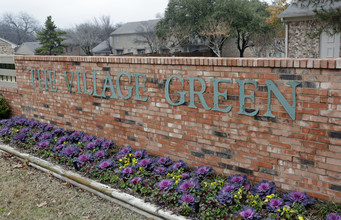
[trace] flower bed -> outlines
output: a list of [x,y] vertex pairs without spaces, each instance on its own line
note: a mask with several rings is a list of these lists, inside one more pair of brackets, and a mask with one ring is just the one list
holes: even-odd
[[340,214],[341,205],[332,203],[326,205],[319,202],[314,205],[314,199],[303,192],[296,192],[282,193],[277,191],[275,183],[264,180],[252,185],[246,176],[238,174],[226,177],[215,174],[211,167],[201,166],[195,169],[187,167],[187,163],[181,160],[173,161],[168,157],[155,157],[148,155],[147,151],[143,149],[135,150],[129,146],[121,148],[115,145],[113,141],[89,135],[79,131],[66,131],[62,128],[56,128],[52,125],[21,117],[16,117],[0,121],[0,136],[3,142],[15,145],[41,157],[72,167],[86,176],[131,192],[159,205],[182,215],[197,219],[316,219],[341,220]]

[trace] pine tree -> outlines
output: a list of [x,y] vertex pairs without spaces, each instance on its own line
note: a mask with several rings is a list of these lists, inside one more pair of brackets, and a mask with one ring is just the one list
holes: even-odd
[[45,55],[53,55],[61,53],[63,53],[66,46],[66,45],[62,44],[62,41],[65,39],[61,37],[62,34],[66,34],[66,32],[59,30],[58,31],[56,26],[52,20],[51,16],[48,16],[46,22],[45,21],[45,26],[42,31],[38,32],[38,36],[36,39],[40,41],[41,47],[40,47],[35,50],[36,54]]

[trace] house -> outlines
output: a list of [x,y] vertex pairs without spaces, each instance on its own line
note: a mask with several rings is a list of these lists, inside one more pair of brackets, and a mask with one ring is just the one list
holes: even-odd
[[3,38],[0,38],[0,54],[3,55],[14,55],[14,50],[17,46],[17,45]]
[[111,34],[112,50],[114,55],[133,54],[143,54],[156,52],[154,50],[156,42],[155,28],[157,23],[160,19],[156,19],[152,20],[134,22],[130,22],[123,25],[117,29]]
[[35,49],[41,46],[39,42],[25,42],[21,44],[17,47],[17,48],[15,52],[16,55],[34,55],[35,53]]
[[[325,58],[340,57],[341,52],[340,43],[341,39],[339,33],[331,35],[323,31],[319,36],[313,36],[313,33],[316,33],[317,27],[321,25],[314,15],[315,15],[314,11],[315,7],[313,5],[303,6],[299,3],[296,4],[292,4],[278,16],[286,25],[286,35],[285,39],[286,49],[286,57],[295,58]],[[321,11],[321,5],[326,10],[333,8],[337,8],[341,7],[341,1],[336,1],[332,4],[328,1],[321,2],[316,8]]]
[[93,55],[96,56],[106,56],[112,54],[113,54],[112,45],[112,37],[107,38],[109,39],[103,41],[95,47],[92,50]]

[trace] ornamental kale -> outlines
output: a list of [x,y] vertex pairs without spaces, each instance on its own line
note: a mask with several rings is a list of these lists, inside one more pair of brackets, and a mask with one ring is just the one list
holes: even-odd
[[313,204],[314,204],[314,199],[313,199],[304,192],[304,193],[299,192],[295,191],[293,191],[291,192],[283,195],[283,198],[286,204],[291,205],[294,203],[299,203],[305,205],[303,206],[307,206]]
[[231,204],[233,202],[233,198],[234,198],[232,194],[226,191],[220,191],[216,197],[217,201],[222,204]]
[[133,173],[134,175],[135,171],[133,167],[132,166],[128,166],[124,168],[120,171],[120,176],[124,178],[129,178]]
[[114,146],[115,146],[114,142],[112,141],[104,141],[101,146],[102,149],[106,150],[113,147]]
[[171,170],[169,171],[172,171],[176,169],[179,169],[187,167],[187,163],[181,160],[178,161],[172,165],[171,165],[169,169]]
[[163,166],[170,166],[168,165],[172,164],[172,159],[171,161],[170,157],[158,157],[156,160],[156,164]]
[[140,149],[136,151],[135,150],[134,156],[135,158],[141,160],[139,159],[143,159],[149,156],[148,155],[148,154],[146,150],[144,149]]
[[276,186],[274,182],[270,182],[265,180],[263,180],[252,187],[251,192],[254,195],[258,194],[261,198],[265,198],[268,195],[275,194],[276,192]]
[[27,136],[25,133],[20,133],[16,134],[13,138],[13,141],[22,141],[22,142],[26,140]]
[[325,219],[326,220],[341,220],[341,216],[339,215],[337,214],[339,213],[332,213],[328,215],[327,215]]
[[66,144],[59,144],[61,145],[56,145],[53,149],[54,152],[60,152],[63,148],[67,146]]
[[143,167],[145,169],[149,171],[153,170],[155,163],[156,162],[152,159],[150,158],[146,158],[141,160],[137,163],[137,167]]
[[93,155],[96,160],[99,160],[104,158],[108,156],[108,153],[105,151],[102,150],[95,152],[94,155]]
[[242,186],[247,190],[250,188],[249,181],[247,177],[245,175],[235,174],[236,175],[232,175],[227,178],[227,182],[230,184],[231,184],[237,187],[238,188]]
[[134,178],[130,180],[130,183],[134,185],[139,184],[141,184],[143,181],[142,177],[134,177]]
[[167,175],[168,171],[169,170],[165,167],[160,167],[162,166],[154,168],[153,173],[157,174],[155,175],[163,176]]
[[221,190],[223,192],[231,192],[237,189],[238,188],[234,185],[228,184],[224,186]]
[[284,201],[282,199],[278,199],[274,198],[275,199],[271,199],[267,204],[266,209],[271,212],[277,212],[277,210],[282,208],[284,205]]
[[172,179],[164,179],[162,180],[156,184],[156,187],[165,192],[169,191],[173,186],[174,184],[174,180]]
[[75,145],[73,145],[62,149],[62,152],[61,150],[60,155],[65,157],[70,158],[74,157],[78,155],[80,149],[79,146]]
[[188,180],[181,180],[178,185],[177,190],[180,193],[187,193],[193,190],[199,191],[200,187],[200,185],[197,179],[190,179]]
[[92,160],[92,156],[89,152],[88,154],[84,154],[79,156],[78,157],[75,161],[78,163],[76,164],[82,165]]
[[195,175],[200,178],[203,178],[207,176],[212,174],[213,172],[213,168],[211,167],[205,166],[201,166],[199,167],[193,172],[194,174]]
[[84,135],[83,139],[82,137],[82,142],[87,142],[92,141],[94,137],[90,135]]
[[188,205],[193,207],[195,204],[196,203],[199,201],[195,195],[191,194],[186,194],[182,195],[179,201],[180,204],[184,203],[184,202],[188,204]]
[[134,151],[132,147],[130,146],[129,146],[122,148],[121,151],[120,150],[118,154],[122,154],[125,155],[130,153],[134,153]]
[[110,169],[115,167],[115,165],[113,161],[113,159],[108,159],[100,161],[98,165],[97,164],[97,168],[99,168],[101,170],[105,170]]
[[238,217],[242,219],[252,220],[255,219],[260,219],[261,217],[257,212],[256,210],[247,206],[244,206],[238,213]]

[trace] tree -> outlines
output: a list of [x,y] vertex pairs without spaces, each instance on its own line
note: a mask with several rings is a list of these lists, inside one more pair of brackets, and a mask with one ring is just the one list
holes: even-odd
[[56,54],[63,53],[66,46],[67,45],[61,44],[64,39],[64,38],[60,36],[67,33],[66,32],[59,30],[58,31],[56,26],[52,20],[51,16],[48,16],[46,22],[45,21],[45,26],[42,31],[38,32],[38,36],[36,39],[40,41],[41,47],[38,48],[34,51],[38,54],[45,55],[52,55]]
[[22,12],[18,14],[17,15],[9,13],[4,14],[1,21],[0,22],[0,37],[7,39],[14,43],[19,44],[29,41],[33,41],[35,40],[35,36],[39,28],[39,25],[37,20],[28,14]]
[[202,31],[200,31],[200,35],[208,42],[208,47],[219,57],[221,57],[221,53],[222,47],[226,39],[229,37],[230,33],[230,24],[223,20],[217,20],[214,18],[210,18],[205,24],[202,28]]
[[93,21],[83,23],[75,26],[74,28],[67,31],[68,32],[67,36],[71,39],[73,45],[78,46],[88,55],[92,55],[92,50],[95,46],[104,41],[106,42],[106,44],[112,54],[112,47],[110,41],[110,37],[112,32],[118,28],[121,24],[112,25],[110,16],[103,16],[99,18],[94,18]]
[[340,2],[341,0],[298,0],[293,4],[297,4],[301,7],[306,7],[313,6],[314,10],[315,16],[319,22],[321,22],[320,26],[316,31],[314,35],[318,36],[324,31],[329,33],[332,34],[341,32],[341,6],[336,7],[335,3]]
[[175,27],[181,27],[181,31],[185,32],[185,33],[190,31],[190,37],[194,38],[197,37],[205,39],[205,38],[202,34],[204,29],[208,29],[212,17],[217,21],[223,21],[230,25],[231,30],[230,35],[237,38],[236,45],[240,52],[240,56],[242,57],[246,48],[250,47],[250,40],[255,33],[266,33],[269,29],[265,22],[265,18],[269,16],[266,10],[267,4],[259,1],[260,0],[170,0],[166,9],[165,16],[158,27],[159,32],[172,30]]
[[156,27],[156,22],[152,21],[148,21],[144,22],[141,22],[141,23],[136,29],[137,34],[141,37],[135,40],[135,42],[139,44],[140,43],[144,44],[148,44],[151,53],[156,53],[159,48],[159,44],[160,44],[156,34],[156,30],[155,25]]

